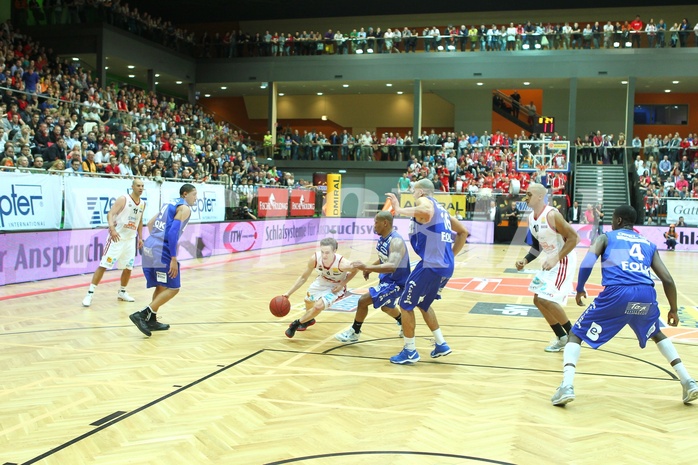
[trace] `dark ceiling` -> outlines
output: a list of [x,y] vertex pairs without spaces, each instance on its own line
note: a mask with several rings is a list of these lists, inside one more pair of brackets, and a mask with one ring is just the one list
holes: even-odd
[[362,16],[444,13],[461,13],[485,11],[513,11],[530,10],[626,7],[644,7],[674,5],[695,5],[695,0],[669,0],[666,4],[656,0],[597,0],[575,1],[508,0],[484,1],[463,0],[436,2],[425,0],[355,0],[341,1],[315,0],[165,0],[140,0],[132,3],[152,15],[170,20],[179,25],[215,22],[233,22],[249,20]]

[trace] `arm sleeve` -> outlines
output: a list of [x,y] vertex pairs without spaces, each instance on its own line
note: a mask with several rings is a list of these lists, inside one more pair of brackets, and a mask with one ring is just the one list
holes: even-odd
[[526,239],[526,243],[531,246],[530,250],[524,258],[526,259],[527,263],[530,263],[537,258],[540,253],[540,245],[538,240],[528,231]]
[[590,275],[594,265],[598,257],[594,253],[588,252],[584,258],[579,268],[578,278],[578,282],[576,290],[578,292],[584,292],[584,286]]
[[170,254],[170,257],[177,257],[178,242],[181,226],[181,220],[173,220],[167,233],[168,246]]

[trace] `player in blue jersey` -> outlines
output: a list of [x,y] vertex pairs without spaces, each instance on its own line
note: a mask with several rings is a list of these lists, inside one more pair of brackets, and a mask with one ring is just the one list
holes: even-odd
[[573,380],[583,341],[595,349],[612,339],[627,323],[635,333],[641,348],[645,347],[648,339],[652,339],[679,376],[683,390],[683,402],[687,404],[698,398],[698,386],[688,373],[671,341],[660,330],[660,314],[650,270],[654,271],[661,281],[669,304],[668,323],[673,326],[678,326],[677,303],[677,291],[672,277],[660,258],[655,245],[632,229],[636,219],[636,211],[630,205],[622,205],[615,209],[612,221],[612,231],[598,237],[583,260],[579,270],[576,300],[578,305],[583,306],[582,298],[586,297],[584,286],[598,257],[602,256],[602,285],[606,287],[582,314],[574,325],[564,350],[562,383],[551,399],[553,405],[565,405],[575,399]]
[[354,262],[350,265],[356,269],[363,271],[363,277],[367,280],[371,272],[380,273],[378,286],[370,288],[368,293],[363,294],[359,300],[353,326],[334,336],[341,342],[357,342],[360,336],[363,323],[368,314],[369,305],[373,304],[374,308],[381,308],[383,312],[392,317],[401,325],[401,316],[397,303],[410,273],[409,255],[404,240],[397,231],[393,229],[393,215],[388,211],[381,211],[374,218],[374,230],[380,236],[376,248],[379,258],[373,264],[365,264],[359,261]]
[[433,198],[434,186],[430,180],[422,179],[414,184],[415,207],[401,208],[397,197],[391,193],[386,194],[396,215],[400,215],[412,217],[410,228],[410,244],[421,260],[410,274],[400,299],[401,316],[404,335],[404,348],[400,353],[390,358],[391,363],[402,364],[416,363],[420,359],[415,343],[415,323],[414,309],[418,308],[421,312],[425,322],[433,333],[436,344],[431,353],[432,358],[448,355],[451,351],[442,334],[434,311],[431,305],[434,300],[440,299],[440,293],[454,272],[454,256],[458,254],[465,244],[468,234],[467,230],[456,218],[452,216]]
[[191,216],[191,208],[197,200],[197,190],[192,184],[184,184],[180,189],[180,198],[170,203],[163,205],[159,213],[152,218],[147,224],[150,234],[145,242],[143,250],[143,270],[147,283],[148,288],[155,287],[151,303],[144,309],[130,315],[131,320],[144,335],[151,336],[151,331],[169,330],[169,325],[158,322],[156,315],[161,306],[168,302],[180,291],[180,272],[177,257],[179,239]]

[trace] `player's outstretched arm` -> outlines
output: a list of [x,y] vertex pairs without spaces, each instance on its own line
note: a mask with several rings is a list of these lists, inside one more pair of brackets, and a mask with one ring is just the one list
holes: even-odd
[[282,295],[289,297],[304,284],[312,273],[315,268],[316,264],[315,255],[310,257],[307,263],[306,269],[304,271],[297,279],[293,286],[287,292]]
[[458,219],[453,216],[450,216],[451,227],[452,231],[456,232],[456,237],[453,243],[452,249],[454,256],[458,254],[462,249],[466,242],[469,233],[467,229]]
[[429,222],[434,214],[434,210],[433,203],[422,197],[416,200],[415,207],[401,208],[397,197],[392,193],[385,193],[391,203],[392,208],[396,215],[413,217],[422,224]]
[[576,301],[577,305],[584,306],[583,298],[587,297],[584,287],[592,271],[594,265],[600,255],[602,255],[605,250],[607,243],[607,236],[602,233],[591,246],[580,265],[578,274]]
[[665,295],[666,295],[670,307],[667,319],[668,324],[672,326],[677,326],[679,321],[677,310],[677,292],[675,283],[670,273],[664,264],[659,255],[658,251],[655,250],[652,261],[652,269],[662,282]]

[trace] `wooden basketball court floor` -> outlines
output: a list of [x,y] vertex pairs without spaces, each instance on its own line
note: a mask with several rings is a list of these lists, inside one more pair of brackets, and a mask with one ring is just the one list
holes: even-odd
[[[138,268],[128,288],[136,303],[117,302],[118,272],[107,272],[89,310],[81,306],[89,275],[0,287],[0,373],[0,464],[333,464],[500,464],[695,463],[698,452],[698,406],[682,405],[680,384],[652,342],[642,351],[628,328],[600,350],[583,349],[575,384],[577,399],[565,408],[553,407],[549,400],[560,381],[562,354],[542,351],[553,335],[543,318],[534,316],[527,287],[531,274],[512,272],[514,261],[526,252],[520,247],[468,244],[459,258],[452,285],[435,306],[443,331],[454,352],[449,357],[430,359],[431,333],[417,317],[417,346],[423,360],[413,366],[394,366],[387,360],[403,347],[394,321],[375,309],[370,312],[358,344],[341,344],[332,337],[352,323],[353,313],[323,312],[314,326],[290,340],[283,335],[288,323],[301,314],[301,291],[292,297],[292,313],[280,320],[268,312],[268,300],[290,288],[316,244],[214,257],[183,264],[182,292],[160,311],[160,319],[173,327],[146,339],[127,318],[150,300]],[[698,376],[697,284],[698,266],[695,253],[661,252],[678,285],[683,328],[668,330],[693,377]],[[339,252],[354,260],[375,260],[373,241],[341,242]],[[349,285],[359,291],[377,282],[375,274],[366,283],[360,275]],[[570,300],[566,308],[573,322],[583,309]],[[667,309],[661,286],[657,287],[663,315]],[[598,263],[590,282],[600,283]],[[577,250],[580,263],[585,250]]]

